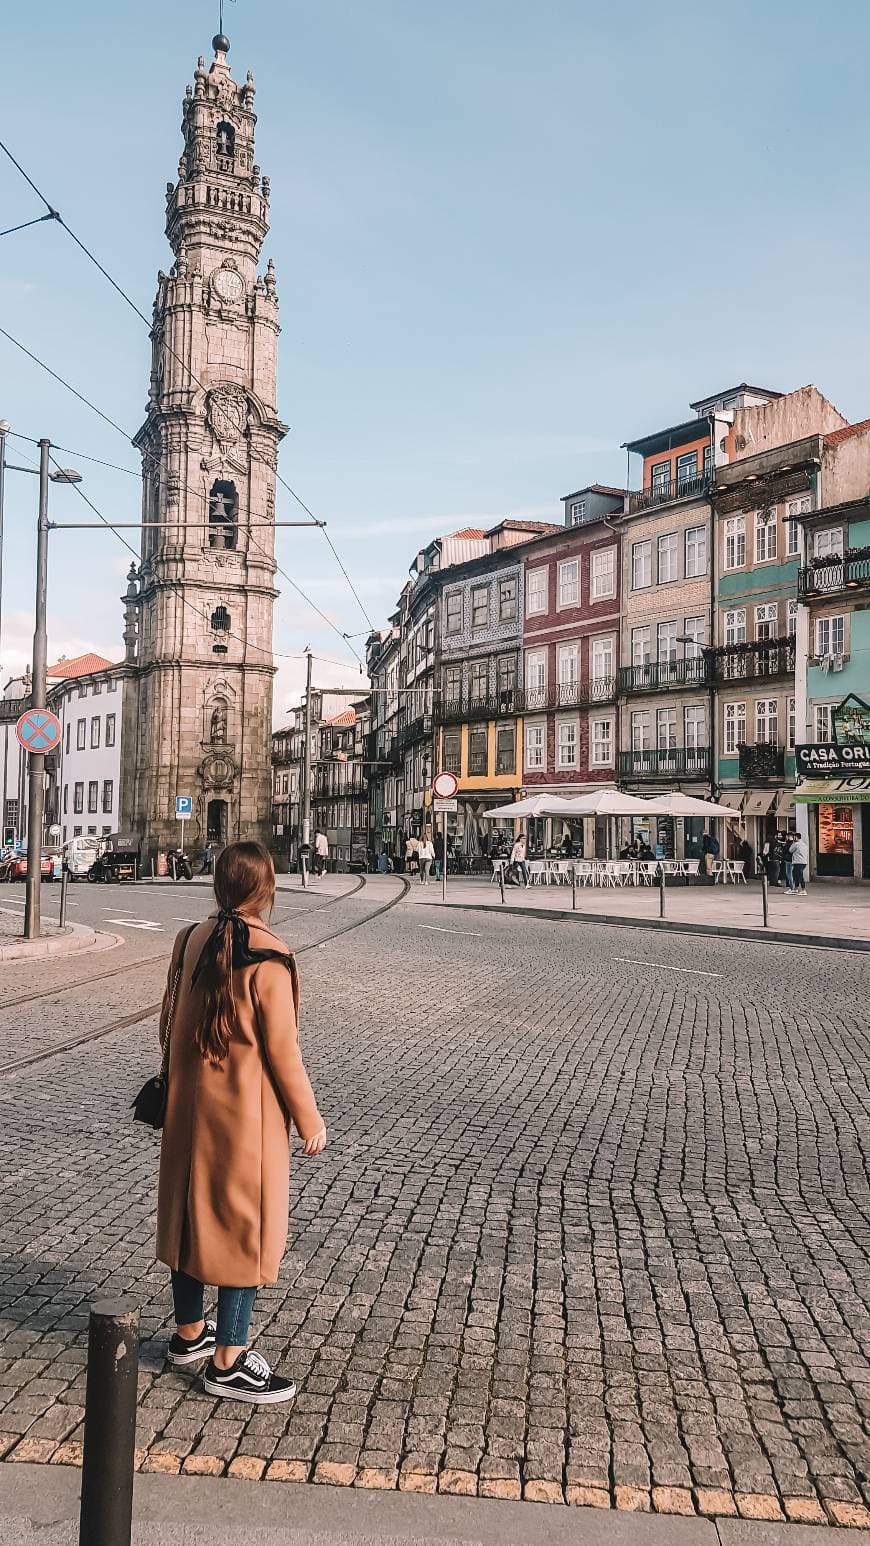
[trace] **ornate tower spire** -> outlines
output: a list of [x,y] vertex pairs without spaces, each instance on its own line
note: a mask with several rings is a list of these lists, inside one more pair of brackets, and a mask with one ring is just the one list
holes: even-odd
[[276,412],[278,301],[273,265],[259,278],[257,264],[268,228],[269,184],[254,161],[254,77],[235,83],[228,63],[229,41],[219,32],[209,69],[201,57],[183,101],[183,148],[176,182],[166,185],[166,232],[175,260],[169,274],[159,274],[152,329],[152,365],[147,418],[135,441],[143,455],[144,530],[139,582],[139,714],[138,765],[129,804],[146,845],[161,846],[175,836],[175,794],[194,796],[193,839],[224,841],[269,833],[274,549],[274,495],[278,445],[286,430]]

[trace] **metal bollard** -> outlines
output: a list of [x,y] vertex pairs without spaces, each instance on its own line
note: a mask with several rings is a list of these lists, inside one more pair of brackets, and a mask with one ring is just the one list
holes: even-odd
[[766,871],[762,871],[761,882],[762,880],[762,898],[763,920],[763,928],[769,928],[769,883]]
[[67,897],[69,881],[69,871],[65,868],[62,873],[60,902],[59,919],[59,925],[62,930],[66,926]]
[[129,1546],[131,1542],[139,1335],[139,1309],[131,1300],[118,1299],[94,1303],[90,1310],[79,1546]]
[[499,863],[498,870],[498,877],[500,890],[501,902],[503,905],[505,902],[504,869],[504,865]]
[[663,864],[659,864],[659,899],[660,911],[659,915],[662,919],[666,917],[666,879]]
[[172,874],[173,882],[177,880],[176,860],[174,854],[171,857],[172,870]]
[[304,854],[300,856],[301,870],[301,881],[302,889],[307,889],[308,878],[307,875],[307,862],[306,857]]
[[572,910],[576,911],[577,885],[577,880],[576,865],[572,864],[571,868],[572,888]]

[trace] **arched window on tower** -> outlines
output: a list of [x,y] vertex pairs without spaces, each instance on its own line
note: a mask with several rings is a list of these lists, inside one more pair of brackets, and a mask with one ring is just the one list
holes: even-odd
[[218,479],[213,485],[209,497],[209,523],[208,532],[209,546],[218,549],[235,548],[237,541],[238,497],[235,483]]
[[221,167],[222,162],[232,162],[235,155],[235,132],[233,126],[226,122],[220,122],[217,127],[217,153],[219,169],[232,169],[232,167]]
[[227,608],[221,604],[215,610],[211,616],[211,626],[213,630],[220,631],[229,631],[231,621],[229,612]]

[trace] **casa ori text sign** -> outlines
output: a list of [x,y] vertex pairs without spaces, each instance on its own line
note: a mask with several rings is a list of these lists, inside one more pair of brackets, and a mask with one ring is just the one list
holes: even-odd
[[795,750],[797,771],[800,778],[837,775],[870,774],[870,745],[825,743],[797,744]]

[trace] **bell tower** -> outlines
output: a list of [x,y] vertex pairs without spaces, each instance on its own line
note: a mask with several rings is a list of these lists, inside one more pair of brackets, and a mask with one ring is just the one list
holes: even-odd
[[227,60],[230,43],[222,33],[213,39],[214,58],[208,70],[201,57],[182,107],[183,148],[176,182],[166,185],[166,233],[175,258],[169,273],[160,272],[153,314],[151,378],[146,420],[135,440],[143,461],[143,523],[135,649],[137,672],[135,753],[126,783],[131,820],[148,851],[176,845],[175,796],[192,796],[193,814],[184,831],[188,843],[256,838],[267,842],[270,828],[275,475],[279,443],[286,431],[276,412],[278,305],[272,261],[261,276],[257,265],[268,228],[269,182],[255,162],[254,82],[250,71],[241,86],[233,80]]

